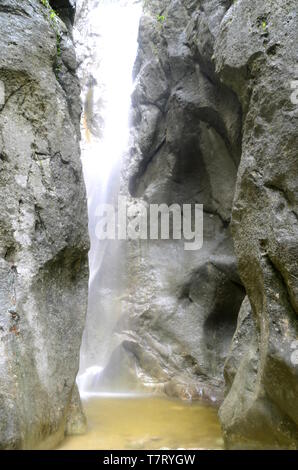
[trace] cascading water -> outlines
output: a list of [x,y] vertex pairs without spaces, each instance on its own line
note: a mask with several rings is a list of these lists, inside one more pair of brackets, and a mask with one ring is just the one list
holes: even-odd
[[[121,158],[128,144],[129,128],[128,121],[132,83],[132,71],[137,49],[137,35],[141,9],[140,1],[129,0],[110,0],[90,1],[78,0],[77,5],[77,16],[75,32],[75,38],[80,65],[79,72],[82,88],[82,99],[84,106],[82,121],[82,159],[88,198],[89,224],[91,247],[89,257],[90,273],[89,296],[89,306],[81,350],[80,369],[77,381],[82,396],[97,392],[101,370],[105,367],[113,349],[113,331],[121,313],[117,298],[111,302],[110,287],[120,281],[117,276],[118,242],[107,240],[98,240],[95,231],[97,221],[96,210],[99,204],[112,203],[118,196],[121,162]],[[109,265],[109,273],[105,270],[104,265]]]

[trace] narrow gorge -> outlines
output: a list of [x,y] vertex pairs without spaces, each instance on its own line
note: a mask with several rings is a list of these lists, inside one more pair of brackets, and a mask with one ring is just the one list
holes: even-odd
[[[164,435],[173,431],[167,420],[169,408],[186,433],[194,433],[189,441],[172,440],[172,445],[201,449],[298,449],[298,243],[298,141],[297,1],[287,0],[0,0],[0,198],[2,207],[0,229],[0,449],[53,449],[61,446],[89,445],[90,419],[94,414],[106,445],[149,449],[171,444],[159,437],[157,425],[133,442],[117,440],[117,434],[129,432],[114,416],[126,406],[128,415],[149,419],[158,414]],[[202,207],[203,241],[198,247],[186,233],[194,235]],[[156,230],[150,215],[169,224]],[[104,214],[111,212],[116,218],[105,222]]]

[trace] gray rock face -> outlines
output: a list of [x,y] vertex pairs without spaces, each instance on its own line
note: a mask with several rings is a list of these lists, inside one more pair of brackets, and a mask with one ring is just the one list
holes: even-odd
[[[0,106],[0,198],[1,202],[0,235],[0,449],[53,447],[68,432],[77,432],[84,424],[75,383],[81,338],[86,308],[88,271],[87,264],[88,239],[85,194],[79,155],[79,86],[75,75],[76,63],[71,38],[64,24],[57,19],[54,28],[47,8],[38,0],[19,1],[13,0],[0,0],[0,41],[1,45],[0,78],[5,88],[5,100]],[[58,42],[57,27],[60,38]]]
[[298,275],[297,252],[298,225],[297,220],[297,105],[291,102],[291,82],[297,78],[296,62],[297,26],[297,3],[291,0],[266,2],[238,0],[232,6],[222,21],[215,48],[217,70],[226,84],[236,92],[242,104],[243,120],[242,156],[237,181],[232,227],[241,278],[245,286],[251,304],[252,312],[246,299],[242,308],[238,327],[226,367],[227,385],[227,397],[219,412],[228,446],[234,447],[242,443],[247,447],[298,447],[298,367],[294,355],[298,337],[297,284]]
[[[134,72],[136,83],[133,98],[131,148],[124,161],[121,192],[129,198],[129,211],[134,211],[140,204],[204,203],[204,244],[201,250],[193,252],[184,250],[184,242],[175,240],[137,241],[123,242],[118,251],[118,287],[117,298],[121,300],[121,314],[116,329],[118,346],[104,375],[105,382],[109,379],[113,386],[119,386],[117,379],[121,370],[121,386],[125,382],[123,370],[127,370],[127,381],[136,386],[131,376],[137,376],[139,384],[182,398],[203,398],[220,402],[223,392],[223,366],[236,325],[238,312],[244,296],[244,290],[238,277],[229,226],[238,165],[241,151],[241,107],[233,91],[221,84],[215,73],[212,58],[215,37],[228,2],[202,2],[199,10],[197,2],[173,1],[146,1],[141,21],[139,35],[139,49]],[[105,290],[115,300],[115,288],[107,279],[112,257],[107,253],[103,266]]]

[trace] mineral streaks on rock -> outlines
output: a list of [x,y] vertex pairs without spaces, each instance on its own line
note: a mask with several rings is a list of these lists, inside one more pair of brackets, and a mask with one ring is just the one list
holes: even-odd
[[79,122],[80,106],[77,80],[75,74],[75,57],[70,35],[62,21],[58,20],[59,40],[46,7],[38,0],[19,2],[15,0],[2,0],[0,7],[0,40],[1,44],[0,77],[5,89],[4,103],[0,107],[0,196],[1,204],[0,229],[0,447],[4,449],[51,447],[64,437],[66,422],[70,433],[71,423],[79,423],[79,416],[69,416],[70,410],[79,413],[75,380],[78,367],[79,351],[86,307],[88,274],[87,259],[88,245],[86,201],[81,169],[79,147]]

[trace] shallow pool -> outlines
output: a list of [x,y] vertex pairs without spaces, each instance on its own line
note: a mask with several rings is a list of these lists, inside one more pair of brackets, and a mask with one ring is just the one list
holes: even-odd
[[223,442],[216,409],[196,402],[192,403],[165,398],[153,397],[117,397],[93,397],[84,402],[84,407],[88,422],[88,430],[85,435],[68,437],[57,449],[68,450],[77,450],[81,449],[94,450],[129,450],[146,449],[150,450],[165,449],[223,449]]

